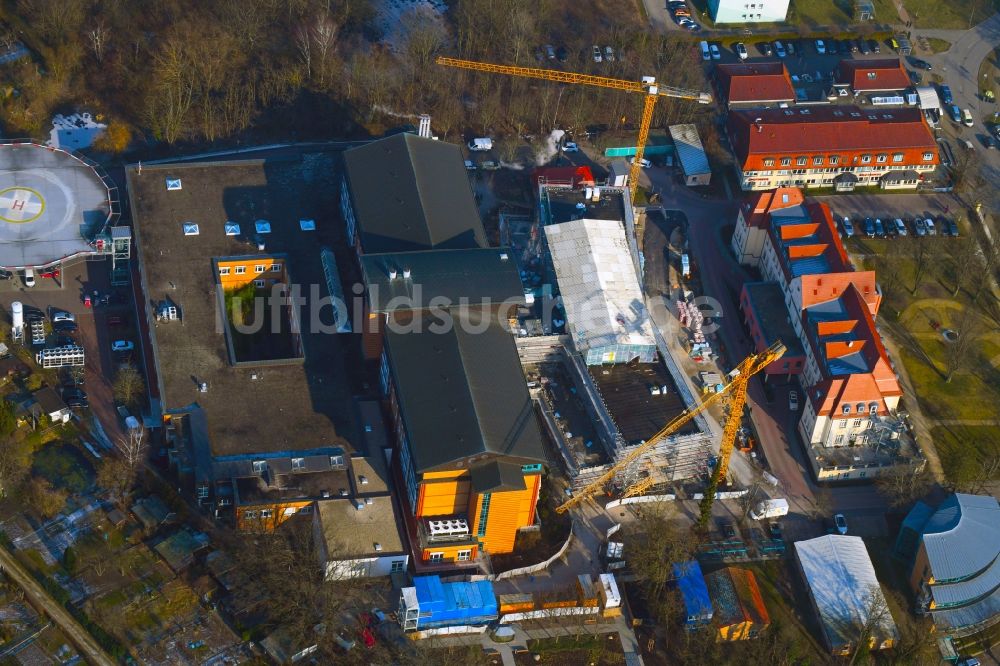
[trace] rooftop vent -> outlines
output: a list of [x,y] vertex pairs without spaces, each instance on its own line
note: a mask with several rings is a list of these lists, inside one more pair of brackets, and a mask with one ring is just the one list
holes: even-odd
[[271,233],[271,222],[262,219],[255,222],[255,228],[258,234],[267,234]]
[[372,505],[373,503],[373,498],[369,497],[366,497],[364,501],[365,505]]
[[360,476],[359,477],[359,481],[362,485],[366,485],[368,484],[368,480],[366,476],[362,475]]
[[311,219],[303,219],[299,221],[301,231],[315,231],[316,227],[315,221]]
[[201,382],[199,385],[199,392],[203,393],[207,393],[208,391],[208,386],[207,382]]
[[181,179],[177,178],[166,178],[166,187],[167,191],[176,191],[182,189],[182,183]]
[[237,223],[231,221],[227,221],[224,226],[225,234],[227,236],[238,236],[240,233],[240,225]]
[[324,490],[321,492],[321,496],[324,498],[329,498],[331,494],[330,495],[330,491],[326,490]]
[[339,496],[344,497],[348,496],[348,492],[346,489],[342,488],[340,489],[339,490]]
[[509,260],[509,255],[505,252],[501,252],[499,256],[500,260],[505,262]]
[[409,268],[404,268],[403,271],[403,278],[406,279],[410,279],[411,277],[411,269]]
[[184,236],[194,236],[199,235],[200,232],[198,223],[188,222],[184,222],[182,225]]
[[390,268],[388,274],[390,279],[393,280],[397,278],[398,273],[396,269],[394,268]]
[[382,546],[379,542],[374,542],[373,546],[375,551],[377,552],[381,552],[382,550]]
[[355,504],[356,510],[360,511],[364,509],[365,505],[365,503],[364,502],[359,500],[355,500]]

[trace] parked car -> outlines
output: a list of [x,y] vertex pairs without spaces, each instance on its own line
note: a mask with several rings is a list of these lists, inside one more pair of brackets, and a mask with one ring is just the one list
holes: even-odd
[[961,111],[957,105],[951,104],[947,108],[952,121],[958,124],[962,124],[962,115]]
[[796,53],[796,47],[795,40],[789,40],[783,43],[789,56],[794,56]]
[[959,228],[957,224],[954,220],[946,220],[948,221],[942,222],[942,226],[947,226],[949,231],[949,235],[955,237],[959,237]]
[[917,58],[913,57],[908,59],[911,65],[919,69],[930,71],[933,69],[932,64],[924,60]]
[[26,268],[24,271],[24,282],[25,286],[29,288],[34,287],[36,283],[34,271],[30,268]]
[[982,141],[984,145],[988,149],[996,149],[997,145],[997,141],[991,136],[987,134],[982,136]]
[[74,333],[79,329],[75,321],[67,320],[66,320],[53,323],[53,331],[62,334]]
[[790,391],[788,396],[789,406],[789,410],[795,412],[799,410],[799,397],[797,391],[794,390]]
[[610,46],[604,46],[604,60],[608,62],[613,62],[615,59],[614,49]]
[[83,391],[75,387],[73,388],[66,388],[63,390],[62,397],[67,406],[71,408],[85,408],[89,406],[87,394]]
[[902,219],[896,218],[893,222],[895,229],[897,235],[903,237],[908,235],[907,229]]
[[[642,168],[649,168],[653,165],[648,159],[643,158],[639,161]],[[633,166],[635,160],[634,156],[629,158],[628,163]]]
[[60,310],[53,310],[50,314],[51,321],[54,323],[64,321],[75,321],[75,315],[69,312]]
[[77,341],[73,338],[66,335],[57,335],[53,342],[54,347],[77,346]]
[[880,218],[876,218],[874,223],[875,227],[875,235],[881,238],[886,236],[886,231],[882,222]]
[[132,341],[124,340],[117,340],[112,343],[111,348],[113,352],[129,352],[134,350],[134,344]]
[[916,217],[914,220],[914,229],[917,237],[923,237],[927,235],[927,228],[924,219],[920,217]]
[[758,44],[758,48],[762,55],[770,57],[773,53],[771,42],[765,41]]
[[934,221],[931,219],[927,218],[924,222],[927,232],[927,236],[933,236],[937,235],[937,230]]
[[941,100],[944,105],[951,105],[953,102],[953,95],[951,90],[949,86],[942,84],[939,89]]
[[844,217],[842,221],[842,226],[845,236],[849,238],[854,236],[855,231],[854,226],[852,222],[849,217]]
[[837,532],[842,535],[846,535],[848,530],[846,518],[843,514],[836,514],[834,517],[834,521],[836,528]]
[[601,63],[603,59],[601,48],[597,45],[592,45],[592,58],[595,63]]
[[556,54],[555,50],[553,46],[548,44],[543,47],[547,58],[551,60],[556,58]]
[[775,55],[779,58],[785,58],[787,55],[785,48],[781,41],[774,41],[774,47]]
[[869,46],[872,52],[876,54],[880,54],[880,45],[878,41],[874,40],[869,40]]
[[868,217],[864,221],[863,226],[865,234],[869,238],[874,238],[876,233],[876,229],[875,224],[873,218]]
[[735,46],[735,51],[740,60],[746,60],[749,56],[748,52],[744,43],[738,42]]
[[579,152],[579,147],[577,143],[573,142],[566,142],[563,146],[563,151],[567,153],[574,153]]
[[970,110],[967,108],[962,110],[962,124],[969,128],[973,127],[974,121]]
[[853,45],[850,39],[844,39],[840,41],[840,49],[841,53],[846,54],[853,52]]
[[863,39],[858,40],[859,50],[863,55],[871,55],[871,49],[869,44],[867,40]]
[[5,280],[10,280],[14,274],[10,271],[4,269],[0,269],[0,279]]
[[815,39],[815,46],[817,54],[822,54],[820,55],[826,54],[827,49],[824,40],[820,39]]
[[836,39],[830,39],[825,44],[826,53],[830,55],[836,55],[838,52],[838,44]]
[[772,521],[769,526],[769,530],[771,538],[778,540],[782,539],[783,535],[783,531],[781,523],[777,521]]
[[853,40],[849,40],[850,44],[850,51],[853,53],[858,53],[861,49],[861,45],[860,40],[855,39]]
[[567,62],[568,58],[568,49],[564,46],[559,46],[556,51],[556,57],[558,61],[563,63]]
[[721,60],[721,53],[719,47],[714,43],[710,43],[710,49],[711,59],[716,60]]

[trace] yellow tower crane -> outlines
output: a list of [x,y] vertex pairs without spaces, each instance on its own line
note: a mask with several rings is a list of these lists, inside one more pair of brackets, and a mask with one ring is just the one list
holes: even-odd
[[644,151],[648,136],[656,102],[661,97],[667,97],[697,101],[706,105],[713,101],[709,93],[674,88],[657,84],[654,77],[643,77],[640,82],[563,71],[493,64],[438,56],[435,60],[437,64],[450,67],[565,83],[587,85],[645,94],[644,105],[636,147],[636,152],[629,176],[630,201],[634,203]]
[[[658,432],[636,447],[598,478],[583,488],[575,492],[573,497],[558,507],[555,511],[562,513],[603,489],[623,470],[653,448],[663,439],[673,434],[699,414],[718,403],[724,404],[727,409],[718,459],[714,470],[710,489],[714,489],[725,477],[746,401],[749,382],[754,375],[782,356],[786,350],[785,345],[778,340],[764,351],[747,357],[729,374],[730,380],[721,390],[711,395],[696,406],[677,416]],[[622,496],[627,497],[644,492],[652,483],[646,478],[624,490]],[[709,505],[714,498],[705,494]]]

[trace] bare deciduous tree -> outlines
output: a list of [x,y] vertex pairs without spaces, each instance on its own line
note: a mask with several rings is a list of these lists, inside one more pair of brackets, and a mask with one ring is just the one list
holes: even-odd
[[103,61],[106,48],[111,35],[111,32],[104,20],[99,18],[87,32],[87,41],[91,51],[99,64]]
[[944,358],[946,370],[945,382],[950,383],[956,373],[962,372],[970,368],[979,360],[974,352],[978,340],[982,331],[983,325],[976,313],[969,311],[965,311],[957,326],[953,331],[953,339],[944,341],[945,349]]
[[932,485],[930,475],[925,469],[918,472],[903,468],[893,470],[886,474],[879,476],[875,482],[876,488],[886,499],[891,507],[898,508],[907,506],[928,493]]
[[121,367],[116,373],[113,384],[113,395],[115,400],[128,407],[135,406],[145,390],[145,384],[142,376],[138,369],[133,364],[128,364]]
[[311,36],[315,49],[315,58],[319,72],[319,86],[326,86],[331,63],[330,62],[336,48],[339,30],[339,26],[328,13],[321,13],[315,17],[311,30]]

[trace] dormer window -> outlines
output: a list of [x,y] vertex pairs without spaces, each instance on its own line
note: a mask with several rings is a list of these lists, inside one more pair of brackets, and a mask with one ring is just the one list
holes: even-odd
[[877,413],[878,409],[878,403],[872,402],[869,406],[869,412],[873,415]]
[[305,469],[305,463],[304,458],[298,457],[300,458],[291,458],[291,467],[292,471],[300,471]]
[[865,407],[864,403],[857,403],[856,408],[857,413],[864,413],[865,409]]
[[843,404],[842,410],[843,414],[850,414],[851,410],[851,409],[850,405],[845,404],[844,406]]

